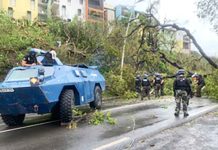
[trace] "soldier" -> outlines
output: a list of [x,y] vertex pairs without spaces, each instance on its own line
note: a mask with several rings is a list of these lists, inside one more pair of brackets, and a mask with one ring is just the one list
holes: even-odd
[[184,75],[185,73],[185,71],[183,70],[179,70],[177,73],[177,78],[175,79],[173,87],[174,95],[176,102],[176,107],[175,114],[174,114],[177,118],[179,115],[181,105],[181,101],[183,105],[183,109],[184,117],[187,117],[189,115],[187,111],[188,100],[188,96],[191,95],[192,91],[191,90],[190,82],[186,79]]
[[161,80],[160,75],[159,73],[155,73],[153,83],[154,88],[155,92],[155,97],[160,97],[161,84]]
[[161,74],[160,76],[161,82],[161,86],[160,90],[161,96],[164,96],[164,80]]
[[197,84],[196,93],[196,97],[201,97],[201,93],[202,89],[205,85],[205,83],[204,79],[202,75],[198,74],[195,73],[192,77],[193,79],[194,77],[194,81],[195,80]]
[[135,79],[135,89],[138,95],[141,93],[141,78],[139,74],[138,74]]
[[36,55],[38,54],[34,51],[30,51],[23,59],[21,63],[22,66],[25,67],[36,65],[41,65],[41,62],[37,61]]
[[142,95],[141,99],[142,101],[145,96],[148,97],[149,101],[150,99],[150,92],[151,86],[150,82],[148,78],[148,75],[146,74],[144,74],[144,78],[142,80]]

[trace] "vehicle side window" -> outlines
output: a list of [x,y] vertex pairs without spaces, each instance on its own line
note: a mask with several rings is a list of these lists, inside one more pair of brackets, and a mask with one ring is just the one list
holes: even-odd
[[81,76],[79,70],[75,70],[73,71],[76,77],[80,77]]
[[87,78],[88,76],[86,71],[82,70],[80,71],[82,76],[83,77]]

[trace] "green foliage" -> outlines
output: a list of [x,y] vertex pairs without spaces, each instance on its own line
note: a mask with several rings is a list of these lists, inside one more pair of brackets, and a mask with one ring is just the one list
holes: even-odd
[[76,108],[74,108],[73,111],[73,115],[76,116],[82,116],[87,114],[82,111]]
[[173,85],[174,79],[165,79],[164,92],[166,95],[173,95]]
[[[30,23],[24,20],[15,21],[10,18],[1,11],[0,16],[0,80],[5,76],[9,69],[18,65],[26,53],[29,47],[33,47],[45,49],[49,49],[54,46],[54,45],[57,40],[62,42],[62,46],[56,49],[59,58],[66,64],[83,63],[90,65],[97,65],[106,78],[107,92],[108,93],[113,96],[120,96],[128,99],[136,97],[134,82],[134,78],[137,73],[141,74],[158,72],[167,75],[171,75],[175,73],[177,69],[166,62],[160,59],[159,51],[163,52],[166,56],[166,57],[182,66],[187,70],[204,74],[212,72],[212,68],[207,63],[204,59],[199,59],[200,55],[194,52],[190,55],[173,52],[171,51],[175,40],[175,35],[168,31],[161,32],[156,29],[139,28],[128,37],[127,40],[123,73],[123,77],[120,76],[120,67],[121,57],[124,41],[125,30],[127,25],[125,21],[111,23],[110,26],[107,24],[95,23],[97,24],[81,22],[76,20],[69,22],[64,22],[58,18],[49,20],[45,23],[36,22]],[[208,85],[205,90],[206,94],[218,98],[215,91],[217,82],[216,73],[206,79]],[[165,82],[165,93],[168,95],[172,95],[172,88],[173,80],[168,78]],[[145,26],[150,24],[149,18],[140,15],[139,20]],[[138,25],[138,23],[132,22],[130,28],[130,32],[134,30]],[[153,39],[149,38],[149,34],[152,34]],[[80,115],[76,110],[74,113]],[[153,19],[152,24],[155,23]],[[158,41],[156,44],[154,40]]]
[[123,96],[123,98],[128,99],[137,98],[137,96],[138,96],[136,92],[128,90],[127,92],[126,90]]
[[206,86],[204,90],[203,90],[206,95],[210,96],[210,97],[218,100],[218,91],[217,93],[218,89],[218,70],[214,71],[212,75],[208,76],[206,79]]
[[108,91],[111,95],[122,96],[124,95],[125,91],[127,91],[128,87],[127,83],[124,79],[119,76],[121,75],[114,75],[116,74],[113,71],[109,72],[106,76],[107,81],[106,83],[108,87]]
[[105,122],[106,122],[111,125],[114,125],[118,122],[113,118],[111,117],[111,113],[109,112],[108,111],[105,115],[103,112],[99,111],[95,111],[95,112],[92,116],[89,122],[90,124],[95,125],[99,125],[104,123]]

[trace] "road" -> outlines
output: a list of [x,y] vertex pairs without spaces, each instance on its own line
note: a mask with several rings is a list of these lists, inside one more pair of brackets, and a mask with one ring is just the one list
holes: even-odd
[[[136,148],[146,146],[144,145],[137,145],[137,142],[148,137],[160,132],[161,131],[168,128],[180,125],[177,123],[182,123],[195,116],[198,114],[205,113],[207,110],[216,108],[218,105],[206,99],[194,99],[190,102],[189,111],[190,115],[187,119],[182,116],[176,119],[173,114],[175,108],[173,99],[160,99],[162,100],[148,101],[137,104],[126,105],[126,106],[112,108],[104,110],[104,112],[110,111],[115,119],[117,119],[117,124],[113,126],[105,123],[105,124],[97,126],[89,125],[87,121],[79,123],[77,129],[69,129],[60,127],[58,122],[48,123],[47,116],[36,117],[34,116],[29,116],[25,122],[25,126],[14,128],[9,128],[0,122],[0,150],[36,150],[40,149],[47,150],[88,150],[94,149],[98,150],[109,149],[122,149],[131,147]],[[135,143],[136,147],[134,147]]]
[[210,113],[191,122],[185,124],[185,125],[171,129],[166,130],[150,138],[144,139],[142,139],[134,143],[130,149],[145,150],[145,149],[158,150],[175,150],[173,149],[180,150],[188,149],[191,150],[217,150],[218,148],[218,109],[217,111]]

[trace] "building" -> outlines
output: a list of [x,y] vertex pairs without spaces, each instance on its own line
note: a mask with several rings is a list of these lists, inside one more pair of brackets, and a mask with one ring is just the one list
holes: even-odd
[[85,0],[60,0],[59,5],[59,11],[57,15],[58,16],[63,19],[69,21],[70,21],[76,17],[78,17],[79,20],[84,20],[85,18]]
[[86,21],[95,22],[100,22],[98,21],[103,22],[104,20],[104,0],[86,0],[86,5],[85,3],[86,7],[85,10],[86,14],[85,15],[85,19]]
[[78,17],[79,20],[85,20],[85,0],[52,0],[54,1],[48,0],[39,0],[39,12],[38,17],[39,15],[39,20],[43,21],[52,16],[62,18],[63,20],[70,21],[76,17]]
[[0,0],[0,10],[6,11],[7,12],[9,16],[15,19],[26,19],[32,21],[38,17],[38,0]]
[[125,19],[129,19],[129,18],[131,14],[131,10],[132,12],[132,16],[133,14],[132,18],[133,18],[137,17],[134,15],[136,14],[134,10],[135,9],[131,9],[127,7],[122,5],[119,5],[115,7],[115,18],[118,20]]
[[178,52],[187,53],[188,55],[191,51],[191,39],[184,33],[186,32],[180,31],[176,31],[176,43],[175,50]]
[[54,16],[64,19],[62,20],[71,21],[76,17],[80,20],[85,21],[93,21],[91,22],[99,21],[103,21],[104,19],[104,0],[52,0],[39,0],[39,20],[45,20],[50,16]]
[[105,4],[104,7],[104,20],[108,22],[114,21],[115,19],[115,11],[114,7],[108,4]]

